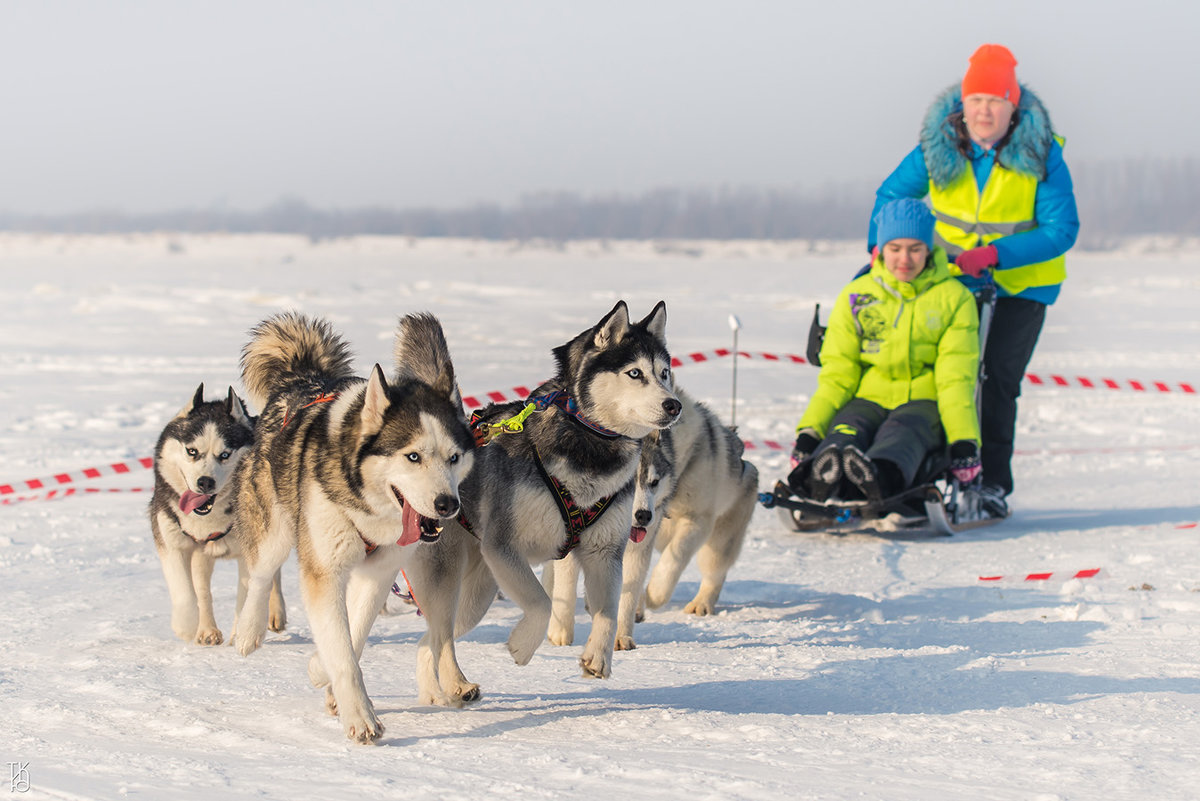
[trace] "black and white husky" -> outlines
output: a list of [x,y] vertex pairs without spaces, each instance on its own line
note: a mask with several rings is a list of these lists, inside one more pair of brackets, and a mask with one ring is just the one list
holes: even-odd
[[[742,459],[745,446],[733,430],[723,425],[711,410],[677,388],[676,393],[683,406],[679,422],[670,429],[650,433],[644,440],[635,480],[630,539],[624,558],[615,647],[617,651],[636,648],[633,636],[634,622],[643,618],[645,607],[658,608],[669,600],[685,568],[695,555],[701,574],[701,586],[683,611],[698,615],[712,615],[729,570],[739,555],[757,499],[758,469]],[[571,557],[546,566],[543,581],[554,600],[548,639],[562,646],[573,642],[578,566]],[[663,552],[646,587],[650,561],[655,548]]]
[[[233,495],[228,483],[238,463],[253,441],[254,420],[231,388],[224,400],[205,402],[202,382],[191,399],[163,429],[155,449],[154,469],[155,485],[149,508],[152,534],[171,598],[171,626],[177,637],[203,645],[219,645],[224,638],[214,618],[211,582],[215,559],[239,557],[235,539],[227,536],[233,521]],[[282,631],[286,625],[286,611],[276,575],[269,601],[271,630]],[[239,558],[239,577],[244,570]]]
[[411,544],[437,539],[442,521],[460,514],[459,485],[472,467],[474,441],[465,421],[450,356],[439,321],[426,313],[401,318],[395,337],[395,378],[389,382],[376,364],[367,379],[353,376],[349,348],[325,321],[287,312],[259,323],[242,353],[243,381],[251,401],[262,409],[254,445],[235,471],[235,521],[232,533],[242,548],[249,572],[247,593],[236,623],[235,647],[245,656],[260,646],[266,629],[270,578],[294,546],[297,550],[302,591],[317,651],[308,665],[312,684],[325,688],[327,711],[338,716],[348,738],[370,743],[384,732],[365,689],[359,662],[367,636]]
[[643,436],[674,424],[680,413],[665,336],[666,310],[661,302],[641,322],[631,323],[625,302],[620,302],[597,323],[553,351],[558,373],[526,402],[490,407],[472,423],[490,442],[476,451],[476,465],[461,489],[466,530],[460,524],[450,525],[438,544],[417,546],[408,576],[429,628],[419,653],[418,682],[422,701],[458,705],[478,697],[478,687],[464,678],[455,658],[453,639],[474,627],[493,601],[498,586],[524,613],[509,635],[507,646],[517,664],[527,664],[546,636],[552,602],[530,566],[573,553],[581,567],[594,623],[579,662],[586,676],[610,676],[623,555],[629,534],[634,478]]
[[[757,500],[758,470],[743,458],[744,444],[734,431],[722,424],[711,410],[681,391],[677,392],[684,406],[680,423],[670,430],[646,438],[635,488],[634,527],[645,530],[644,536],[633,535],[625,556],[616,648],[634,649],[633,626],[644,614],[645,605],[656,609],[669,601],[685,567],[696,556],[701,579],[696,595],[684,606],[684,612],[701,616],[713,614],[729,570],[739,556]],[[647,583],[651,554],[654,549],[662,552]]]

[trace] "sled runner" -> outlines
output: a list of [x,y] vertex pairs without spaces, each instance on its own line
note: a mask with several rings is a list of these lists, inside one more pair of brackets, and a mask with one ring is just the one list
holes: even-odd
[[939,476],[937,480],[921,483],[900,493],[879,501],[830,499],[825,501],[816,501],[796,493],[782,480],[777,482],[772,492],[760,493],[759,500],[764,507],[776,509],[785,526],[795,532],[816,531],[837,534],[864,532],[886,533],[904,531],[939,536],[948,536],[1000,522],[1003,518],[989,516],[982,512],[976,482],[963,487],[956,479]]

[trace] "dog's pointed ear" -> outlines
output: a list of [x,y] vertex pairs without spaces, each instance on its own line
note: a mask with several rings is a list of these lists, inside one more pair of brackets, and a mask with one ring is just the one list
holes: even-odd
[[629,331],[630,325],[627,304],[622,299],[614,307],[593,329],[593,343],[596,348],[603,349],[619,343]]
[[637,324],[644,328],[666,347],[666,306],[665,301],[659,301],[652,311],[642,320]]
[[452,362],[447,361],[442,364],[437,377],[431,386],[435,393],[446,398],[459,409],[462,410],[462,396],[456,381]]
[[230,387],[226,401],[226,411],[235,421],[252,427],[250,416],[246,410],[244,404],[238,395],[234,392],[232,387]]
[[388,396],[388,387],[382,369],[379,364],[375,364],[370,374],[364,396],[364,402],[361,414],[361,436],[366,437],[379,432],[382,428],[384,415],[390,403]]
[[192,399],[176,414],[176,419],[186,417],[196,408],[204,403],[204,385],[202,381],[196,390]]

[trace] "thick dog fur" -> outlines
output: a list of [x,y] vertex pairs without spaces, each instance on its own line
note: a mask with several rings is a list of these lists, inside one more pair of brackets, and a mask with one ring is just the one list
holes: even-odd
[[[529,416],[519,433],[504,433],[477,451],[475,468],[463,485],[461,494],[465,515],[474,534],[451,524],[436,544],[418,546],[407,574],[429,628],[420,653],[417,677],[422,701],[456,705],[478,698],[479,688],[465,679],[456,661],[453,639],[474,627],[489,607],[498,588],[524,612],[508,638],[508,649],[518,664],[527,664],[546,636],[552,602],[529,565],[554,559],[569,538],[553,494],[538,471],[535,448],[547,472],[563,483],[581,509],[611,495],[610,505],[582,534],[573,554],[583,570],[593,629],[579,661],[586,676],[605,677],[610,675],[623,553],[629,533],[634,478],[643,436],[674,424],[681,407],[673,391],[673,378],[665,342],[666,305],[660,302],[644,320],[631,324],[625,302],[619,302],[603,319],[553,351],[558,368],[556,377],[535,391],[534,396],[561,390],[577,402],[580,416],[616,435],[599,434],[556,406]],[[525,404],[515,403],[485,410],[484,420],[494,422],[515,415]]]
[[301,586],[317,652],[309,662],[309,680],[326,690],[326,709],[339,717],[348,739],[372,742],[384,733],[364,686],[359,661],[371,627],[412,542],[436,539],[440,520],[456,516],[460,511],[459,486],[473,464],[473,440],[465,419],[441,325],[428,313],[402,318],[395,337],[395,380],[388,382],[377,364],[367,380],[353,376],[349,348],[325,321],[285,312],[258,324],[242,354],[243,380],[252,402],[263,409],[254,445],[234,474],[236,493],[234,535],[242,548],[250,575],[244,603],[239,609],[235,645],[244,656],[260,647],[266,626],[269,578],[295,546],[298,554]]
[[[255,422],[231,388],[225,400],[204,402],[204,385],[200,384],[193,397],[164,428],[156,445],[154,464],[155,487],[148,510],[154,542],[171,598],[171,628],[179,638],[202,645],[219,645],[224,638],[215,620],[211,587],[215,559],[238,558],[239,576],[245,571],[234,538],[227,536],[233,521],[233,495],[227,485],[239,461],[252,443]],[[269,626],[274,631],[282,631],[286,625],[286,610],[276,573],[269,601]]]
[[[702,582],[694,598],[683,608],[688,614],[712,615],[729,570],[739,555],[757,498],[758,469],[742,459],[745,446],[735,432],[722,424],[712,411],[679,389],[677,394],[684,407],[678,423],[668,430],[652,433],[644,441],[635,484],[633,531],[625,553],[615,647],[618,651],[636,648],[633,633],[635,620],[642,620],[646,604],[655,609],[669,601],[684,568],[697,555]],[[568,559],[554,565],[554,609],[550,640],[565,644],[571,642],[574,617],[576,576]],[[646,587],[653,549],[663,552]]]

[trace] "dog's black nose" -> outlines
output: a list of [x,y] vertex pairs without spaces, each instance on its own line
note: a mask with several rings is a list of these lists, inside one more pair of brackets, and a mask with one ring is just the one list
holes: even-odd
[[652,511],[644,509],[639,509],[635,511],[634,518],[637,525],[644,528],[649,524],[653,516]]
[[435,497],[434,506],[435,512],[442,518],[448,518],[457,514],[459,508],[459,504],[458,500],[455,496],[447,494],[443,494]]
[[682,405],[680,401],[674,398],[670,398],[666,400],[665,399],[662,405],[667,414],[674,418],[682,412]]
[[196,480],[196,484],[197,488],[201,494],[211,494],[214,492],[216,485],[215,479],[209,476],[202,476]]

